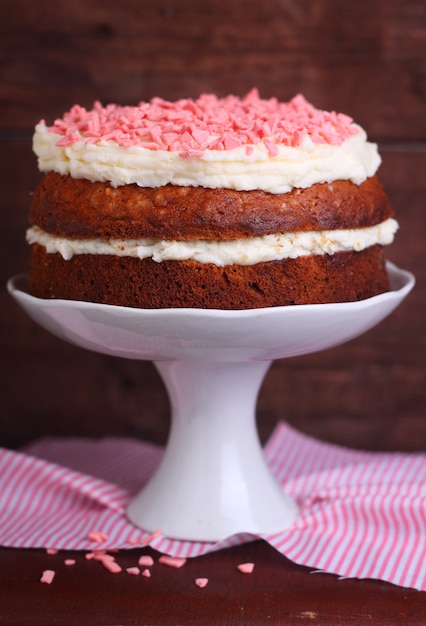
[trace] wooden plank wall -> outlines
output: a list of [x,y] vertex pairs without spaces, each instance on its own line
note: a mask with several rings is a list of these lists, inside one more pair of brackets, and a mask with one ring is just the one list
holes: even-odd
[[401,229],[389,255],[392,260],[416,274],[417,286],[405,304],[377,328],[343,346],[318,354],[274,363],[261,390],[258,407],[259,432],[264,441],[279,419],[285,419],[297,428],[317,437],[354,447],[417,450],[426,448],[425,399],[425,333],[424,194],[426,190],[426,3],[422,0],[225,0],[119,0],[2,0],[0,8],[0,149],[1,230],[0,351],[2,361],[0,425],[0,445],[17,446],[42,435],[96,436],[113,435],[142,437],[161,444],[166,440],[169,424],[169,403],[158,375],[150,363],[121,360],[86,352],[57,340],[31,322],[6,293],[5,284],[10,275],[27,271],[29,250],[24,240],[30,192],[40,177],[30,148],[33,125],[41,118],[51,121],[77,102],[89,107],[94,100],[132,104],[156,96],[174,99],[207,92],[243,94],[257,86],[262,96],[288,99],[300,91],[317,106],[347,112],[366,128],[371,139],[379,143],[383,159],[381,175],[400,222]]

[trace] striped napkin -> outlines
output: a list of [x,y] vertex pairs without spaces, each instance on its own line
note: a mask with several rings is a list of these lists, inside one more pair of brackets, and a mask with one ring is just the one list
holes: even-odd
[[165,554],[182,557],[191,557],[261,538],[294,562],[317,570],[351,578],[373,578],[420,590],[426,590],[426,454],[375,453],[355,451],[317,441],[296,431],[284,423],[279,423],[265,449],[265,457],[283,489],[297,500],[301,511],[299,518],[289,530],[269,535],[237,534],[217,543],[205,543],[173,540],[158,533],[151,535],[134,527],[124,516],[128,500],[149,479],[162,457],[163,449],[150,444],[127,439],[42,439],[19,451],[0,449],[0,545],[12,547],[37,547],[74,550],[119,549],[148,545]]

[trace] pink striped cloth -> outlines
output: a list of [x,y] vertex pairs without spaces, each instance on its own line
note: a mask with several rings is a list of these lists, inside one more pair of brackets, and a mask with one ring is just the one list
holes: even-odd
[[[264,450],[267,461],[283,488],[297,499],[302,512],[290,529],[273,535],[259,536],[295,563],[343,577],[373,578],[420,590],[426,590],[426,454],[374,453],[354,451],[314,440],[280,423]],[[0,448],[0,545],[12,547],[37,547],[79,550],[130,548],[148,544],[163,553],[175,556],[191,557],[256,539],[255,535],[237,534],[216,544],[173,540],[162,535],[150,536],[127,521],[125,511],[128,500],[146,482],[161,459],[163,449],[150,444],[124,439],[87,440],[83,439],[43,439],[18,452]],[[89,540],[89,533],[95,529],[107,537],[101,544]]]

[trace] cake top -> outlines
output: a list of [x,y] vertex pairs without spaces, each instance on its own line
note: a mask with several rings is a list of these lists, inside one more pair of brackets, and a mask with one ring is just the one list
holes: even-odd
[[114,187],[127,184],[135,184],[145,187],[159,187],[164,185],[197,186],[243,190],[257,189],[276,194],[290,192],[294,187],[305,188],[317,183],[331,182],[341,179],[359,184],[375,173],[381,163],[376,144],[368,142],[365,131],[345,114],[318,110],[300,94],[284,104],[275,99],[261,99],[255,88],[243,98],[231,95],[221,99],[211,94],[203,94],[197,99],[182,99],[175,102],[154,98],[137,106],[102,105],[96,102],[90,112],[77,104],[49,127],[43,119],[36,127],[32,145],[41,171],[54,171],[62,175],[109,183]]
[[138,146],[151,150],[164,150],[179,153],[180,157],[201,156],[205,150],[231,150],[245,145],[248,155],[255,145],[262,141],[272,157],[278,154],[278,145],[299,146],[306,135],[316,144],[339,145],[360,130],[348,115],[316,109],[300,94],[284,104],[273,98],[268,100],[259,98],[258,90],[254,89],[243,98],[230,95],[223,99],[211,94],[203,94],[197,99],[183,99],[171,102],[155,97],[149,102],[142,102],[137,106],[102,105],[97,101],[90,111],[76,104],[60,119],[56,120],[49,130],[62,136],[57,142],[57,146],[67,146],[83,140],[87,145],[113,140],[121,147]]

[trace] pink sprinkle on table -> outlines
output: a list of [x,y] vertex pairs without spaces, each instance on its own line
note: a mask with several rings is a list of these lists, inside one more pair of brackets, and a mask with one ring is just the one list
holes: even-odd
[[95,560],[102,561],[100,562],[111,561],[109,562],[115,561],[115,557],[113,555],[109,554],[95,554]]
[[196,578],[195,581],[196,586],[203,588],[208,584],[208,578]]
[[164,564],[171,567],[178,568],[182,567],[185,564],[187,560],[186,558],[175,557],[166,555],[162,555],[159,559],[158,563]]
[[154,563],[154,562],[153,558],[149,555],[143,555],[139,558],[138,563],[141,566],[147,567],[151,567]]
[[54,570],[53,570],[48,569],[43,571],[42,576],[40,580],[40,582],[47,584],[51,584],[52,583],[56,573]]
[[117,573],[122,571],[122,568],[115,562],[115,558],[112,554],[108,554],[105,550],[95,550],[85,554],[86,560],[93,560],[101,562],[104,567],[113,573]]
[[250,574],[253,572],[254,568],[254,563],[247,562],[249,563],[243,563],[238,565],[238,570],[243,573],[246,574]]
[[126,572],[132,575],[139,575],[140,573],[140,569],[137,567],[128,567],[130,568],[126,568]]
[[102,564],[109,572],[114,573],[120,573],[122,570],[121,566],[112,558],[102,558],[104,559],[99,559]]
[[87,552],[85,555],[86,560],[90,560],[94,559],[96,560],[100,560],[104,557],[102,556],[107,556],[106,550],[94,550],[90,552]]

